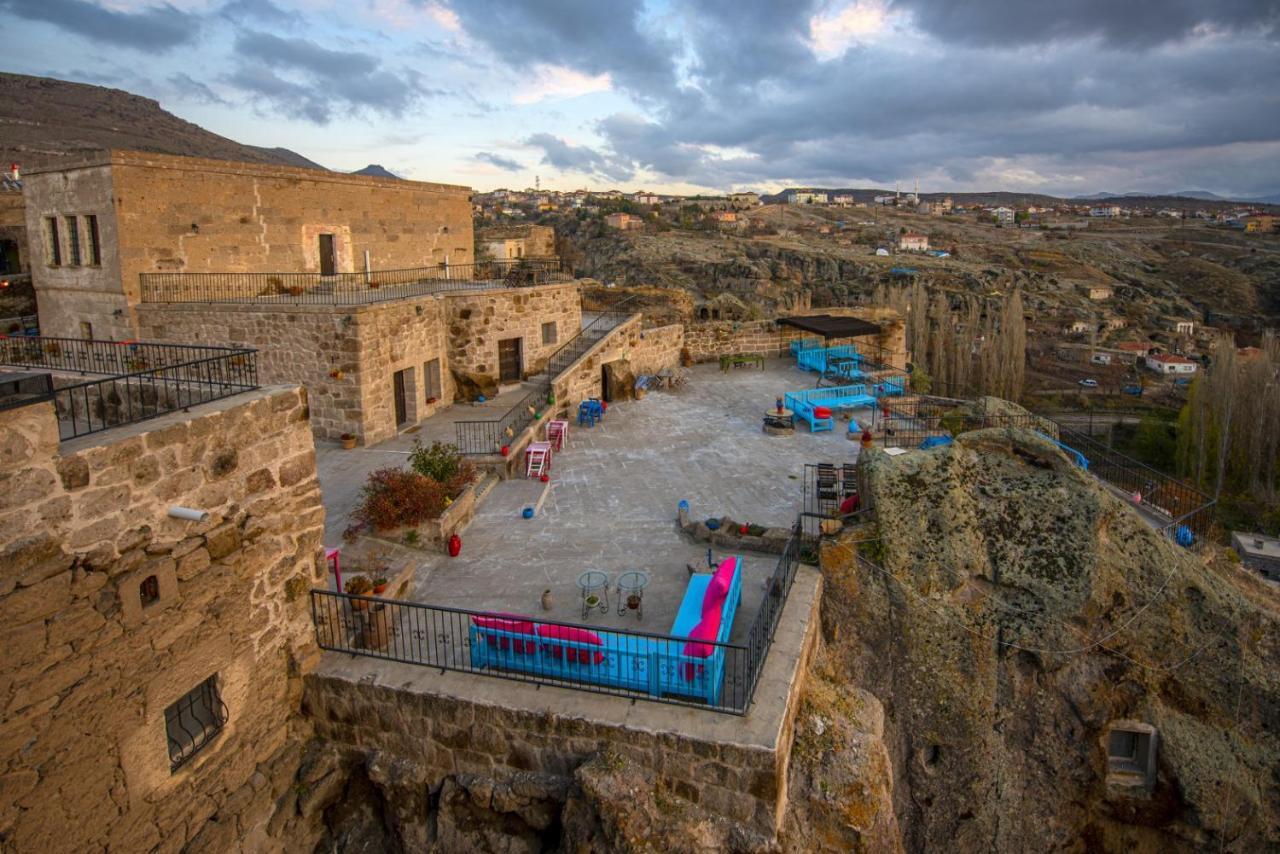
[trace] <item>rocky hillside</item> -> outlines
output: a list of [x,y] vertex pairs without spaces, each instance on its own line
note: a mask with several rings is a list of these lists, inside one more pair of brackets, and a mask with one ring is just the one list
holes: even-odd
[[[826,672],[817,674],[813,696],[797,723],[797,776],[819,767],[845,785],[834,813],[852,818],[837,824],[871,851],[895,831],[906,850],[1112,850],[1117,851],[1268,850],[1280,843],[1280,596],[1236,567],[1174,546],[1052,445],[1025,431],[986,430],[961,435],[951,447],[893,457],[873,451],[868,478],[879,518],[879,542],[855,544],[856,533],[824,546]],[[1158,733],[1156,784],[1149,792],[1107,781],[1107,732],[1116,721],[1151,725]],[[799,745],[835,737],[835,746],[806,752]],[[891,790],[892,814],[884,813],[885,788]],[[882,750],[889,758],[887,774],[877,767]]]
[[5,165],[14,161],[30,168],[57,156],[84,150],[115,148],[320,169],[324,168],[289,149],[248,146],[213,133],[163,110],[157,101],[115,89],[38,77],[0,73],[0,157]]

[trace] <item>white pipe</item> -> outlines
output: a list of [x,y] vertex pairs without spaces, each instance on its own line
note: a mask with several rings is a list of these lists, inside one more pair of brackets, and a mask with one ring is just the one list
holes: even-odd
[[202,522],[207,522],[210,514],[206,511],[178,506],[171,506],[168,511],[168,515],[173,518],[191,521]]

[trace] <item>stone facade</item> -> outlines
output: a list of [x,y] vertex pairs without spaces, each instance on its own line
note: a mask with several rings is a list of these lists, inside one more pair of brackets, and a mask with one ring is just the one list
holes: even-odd
[[516,260],[522,258],[556,258],[554,227],[528,224],[523,225],[489,227],[479,232],[475,236],[477,256],[485,255],[492,260]]
[[[180,303],[144,303],[136,309],[142,339],[174,342],[232,344],[257,348],[260,381],[305,384],[310,396],[312,427],[318,437],[335,439],[349,432],[368,445],[394,437],[400,429],[415,424],[453,402],[458,393],[454,370],[498,378],[498,340],[522,338],[526,374],[543,367],[551,352],[581,328],[581,311],[575,283],[526,288],[464,291],[355,306],[302,306]],[[404,371],[406,421],[398,426],[395,408],[395,374]],[[542,323],[555,322],[557,344],[542,345]],[[438,359],[438,386],[428,389],[431,364]]]
[[[113,151],[34,171],[26,176],[26,218],[34,260],[32,268],[44,328],[52,335],[81,336],[80,322],[91,322],[95,337],[121,339],[138,336],[131,309],[140,301],[140,272],[320,272],[319,235],[333,235],[336,272],[363,271],[368,251],[370,269],[389,270],[474,262],[469,188],[293,168],[131,152]],[[81,244],[88,247],[88,215],[96,216],[101,251],[98,263],[69,264],[66,216],[78,216]],[[45,220],[52,215],[62,219],[63,264],[51,265]]]
[[[480,292],[462,292],[449,295],[446,305],[446,317],[450,365],[454,370],[498,377],[499,341],[517,339],[521,341],[522,375],[536,374],[544,368],[549,357],[561,346],[582,329],[581,300],[576,282],[528,288],[491,290]],[[554,337],[544,344],[543,324],[555,323]]]
[[[298,718],[302,676],[317,662],[306,591],[316,581],[323,520],[305,392],[295,387],[275,387],[60,445],[51,404],[42,403],[0,413],[0,632],[5,655],[0,674],[2,784],[0,788],[0,835],[6,850],[259,851],[283,848],[274,806],[291,788],[302,757]],[[173,703],[214,675],[227,715],[224,727],[187,761],[172,771],[165,715]],[[208,521],[181,521],[167,515],[173,505],[206,510]]]
[[[772,356],[788,354],[791,340],[814,336],[788,326],[780,326],[774,320],[698,322],[686,324],[684,335],[686,346],[695,361],[708,361],[728,354],[748,352]],[[831,339],[830,345],[854,343],[868,347],[868,355],[883,353],[883,361],[899,369],[904,369],[907,362],[905,324],[897,313],[889,309],[825,309],[811,313],[855,317],[882,325],[881,334],[850,339]]]
[[[616,377],[635,377],[677,367],[683,342],[683,328],[680,324],[644,330],[641,316],[637,314],[618,326],[605,338],[582,356],[555,380],[556,400],[563,405],[567,414],[573,417],[578,403],[589,398],[599,398],[604,394],[603,379],[606,365]],[[626,389],[623,396],[629,396],[630,389]]]

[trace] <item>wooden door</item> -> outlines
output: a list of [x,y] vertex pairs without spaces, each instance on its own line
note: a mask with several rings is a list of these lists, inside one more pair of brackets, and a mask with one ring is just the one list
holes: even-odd
[[408,421],[405,370],[394,372],[393,379],[395,414],[397,427],[404,425]]
[[519,382],[522,378],[522,339],[518,338],[499,340],[498,345],[499,383],[508,383]]
[[318,235],[319,241],[319,258],[321,275],[330,276],[336,273],[336,258],[334,234],[323,233]]

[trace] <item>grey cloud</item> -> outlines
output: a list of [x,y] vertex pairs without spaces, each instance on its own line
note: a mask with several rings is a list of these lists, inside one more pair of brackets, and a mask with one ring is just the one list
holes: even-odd
[[525,168],[522,164],[515,160],[492,152],[483,151],[473,155],[476,160],[495,166],[506,171],[519,171]]
[[321,123],[329,122],[337,111],[358,111],[364,109],[399,117],[417,98],[446,94],[441,90],[425,87],[417,73],[410,71],[395,72],[383,69],[378,57],[360,52],[332,50],[301,38],[286,38],[255,31],[242,31],[235,40],[235,54],[244,61],[226,80],[231,84],[270,101],[290,115]]
[[1066,39],[1098,38],[1109,44],[1127,46],[1150,46],[1183,39],[1205,24],[1219,30],[1237,31],[1260,28],[1275,35],[1280,18],[1280,4],[1272,0],[1105,0],[967,0],[894,0],[894,8],[912,12],[917,27],[941,40],[989,45],[1034,44]]
[[221,7],[218,14],[234,23],[239,23],[247,19],[253,19],[263,23],[278,26],[284,25],[291,26],[302,22],[302,16],[294,11],[284,9],[269,0],[232,0]]
[[536,133],[525,140],[526,144],[542,149],[543,153],[542,162],[562,171],[572,171],[596,175],[618,181],[630,180],[635,170],[626,162],[606,155],[587,146],[578,146],[571,144],[560,138],[548,133]]
[[169,4],[158,5],[138,12],[124,12],[107,9],[85,0],[0,0],[0,9],[27,20],[46,22],[95,42],[150,51],[166,51],[195,40],[200,28],[199,16],[182,11]]
[[215,93],[209,86],[184,73],[176,73],[167,77],[167,82],[180,97],[212,104],[227,105],[228,101]]

